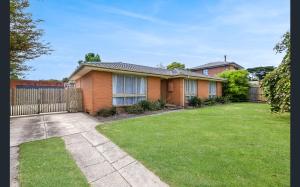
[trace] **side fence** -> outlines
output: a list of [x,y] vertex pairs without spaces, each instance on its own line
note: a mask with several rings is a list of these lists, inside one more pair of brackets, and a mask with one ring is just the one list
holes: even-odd
[[62,112],[60,111],[77,112],[82,111],[82,93],[81,89],[77,88],[29,88],[31,89],[21,88],[23,89],[17,88],[19,89],[10,89],[10,114],[11,116],[35,114],[53,112]]
[[266,98],[264,97],[262,87],[261,89],[259,85],[251,85],[249,91],[249,100],[252,102],[266,102]]

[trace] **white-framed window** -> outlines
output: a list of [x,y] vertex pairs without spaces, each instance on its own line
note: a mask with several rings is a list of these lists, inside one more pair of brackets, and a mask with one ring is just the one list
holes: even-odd
[[203,69],[203,75],[208,75],[208,69]]
[[184,92],[185,98],[185,102],[187,102],[191,97],[196,96],[197,96],[197,80],[187,79],[184,80],[184,85],[185,89]]
[[147,86],[147,81],[146,77],[137,76],[133,75],[117,74],[113,74],[112,82],[113,92],[113,106],[123,106],[135,104],[140,101],[142,100],[146,100]]
[[209,98],[216,97],[216,90],[217,90],[216,86],[216,82],[212,81],[210,81],[209,84]]

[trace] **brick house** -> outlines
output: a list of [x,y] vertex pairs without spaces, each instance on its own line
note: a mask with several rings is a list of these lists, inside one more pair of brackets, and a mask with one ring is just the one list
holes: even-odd
[[222,94],[222,83],[225,79],[208,76],[185,70],[170,70],[145,66],[118,62],[114,63],[103,62],[99,63],[82,63],[71,75],[69,79],[75,81],[76,88],[82,88],[83,94],[83,105],[84,111],[94,115],[99,109],[115,106],[119,107],[131,105],[136,103],[141,100],[146,100],[155,101],[159,99],[166,101],[167,103],[179,106],[185,106],[189,97],[197,96],[203,99],[208,97],[221,96]]
[[243,67],[234,62],[227,62],[225,57],[225,59],[224,61],[214,62],[209,63],[195,67],[191,68],[190,70],[194,72],[200,73],[204,75],[212,76],[216,76],[217,74],[222,72],[226,70],[235,70],[244,69]]

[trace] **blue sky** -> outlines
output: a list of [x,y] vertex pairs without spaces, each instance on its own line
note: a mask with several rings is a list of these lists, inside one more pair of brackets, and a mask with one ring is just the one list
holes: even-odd
[[282,54],[275,54],[273,48],[290,26],[290,2],[286,0],[255,0],[251,1],[235,0],[191,0],[187,1],[161,0],[142,1],[138,0],[119,1],[87,0],[66,0],[62,1],[54,0],[30,0],[31,6],[28,11],[32,13],[34,18],[39,18],[45,21],[38,26],[46,31],[42,39],[51,43],[53,51],[51,55],[43,56],[28,62],[35,70],[27,73],[26,79],[61,79],[70,75],[77,66],[77,61],[84,58],[85,54],[89,52],[98,53],[104,62],[124,62],[152,66],[156,66],[161,63],[166,65],[173,61],[178,61],[186,64],[186,67],[192,67],[213,61],[223,60],[226,53],[228,61],[234,61],[246,68],[250,67],[270,65],[276,66],[281,62]]

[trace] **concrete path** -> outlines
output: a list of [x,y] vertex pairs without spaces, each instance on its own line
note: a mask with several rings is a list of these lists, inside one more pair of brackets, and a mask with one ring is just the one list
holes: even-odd
[[83,113],[66,113],[64,114],[54,114],[15,118],[11,118],[10,137],[10,160],[11,186],[18,186],[17,176],[18,156],[18,145],[25,142],[44,139],[52,137],[63,137],[66,145],[66,149],[71,153],[78,166],[86,177],[89,183],[93,186],[103,186],[108,187],[115,186],[119,187],[124,186],[168,186],[166,183],[162,182],[159,178],[146,168],[139,162],[126,153],[104,136],[95,130],[95,126],[100,123],[95,118]]

